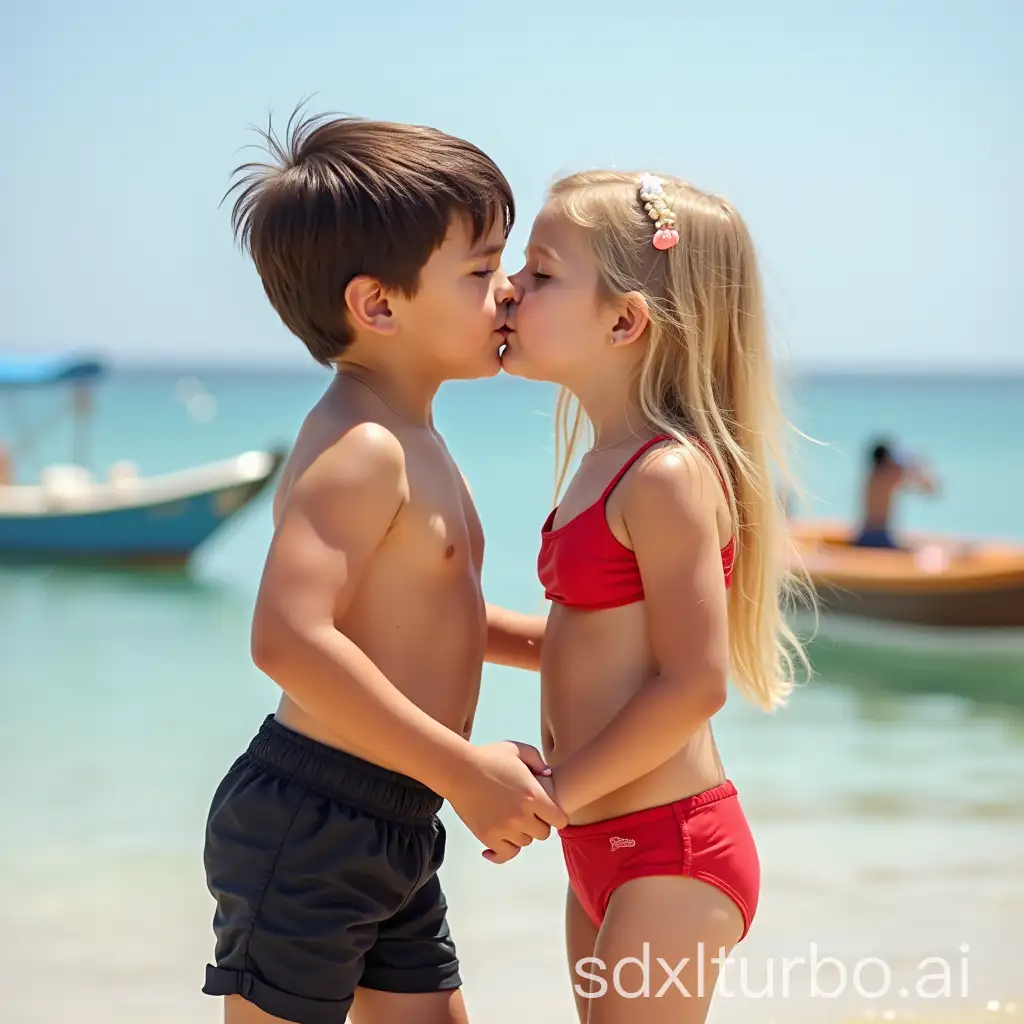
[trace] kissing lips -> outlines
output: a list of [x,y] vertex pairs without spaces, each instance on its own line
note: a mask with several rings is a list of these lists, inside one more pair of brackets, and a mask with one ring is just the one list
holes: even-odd
[[506,324],[504,324],[495,331],[501,338],[501,343],[499,346],[499,357],[503,354],[506,349],[509,337],[514,331]]

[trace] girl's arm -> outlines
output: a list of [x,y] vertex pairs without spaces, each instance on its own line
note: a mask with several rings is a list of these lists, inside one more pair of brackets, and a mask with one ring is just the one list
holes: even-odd
[[724,500],[721,485],[707,459],[697,453],[668,450],[638,468],[625,496],[624,518],[643,581],[655,672],[599,735],[553,770],[554,799],[568,815],[652,771],[676,754],[702,725],[723,706],[726,696],[729,657],[727,605],[716,512]]

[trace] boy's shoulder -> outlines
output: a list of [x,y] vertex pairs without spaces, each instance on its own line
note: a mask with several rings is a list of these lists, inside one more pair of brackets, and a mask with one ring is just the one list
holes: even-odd
[[397,435],[382,424],[367,420],[346,420],[315,409],[306,417],[281,475],[277,504],[279,515],[287,504],[308,507],[323,504],[333,505],[338,501],[369,503],[398,508],[408,496],[405,448]]

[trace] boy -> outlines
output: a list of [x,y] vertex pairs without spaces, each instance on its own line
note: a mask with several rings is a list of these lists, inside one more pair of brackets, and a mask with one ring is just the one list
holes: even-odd
[[471,497],[432,421],[431,401],[442,381],[496,375],[510,285],[499,264],[515,209],[509,185],[492,161],[472,145],[428,128],[351,119],[314,118],[290,129],[287,150],[267,135],[277,166],[246,165],[231,223],[251,253],[273,308],[319,362],[336,367],[336,376],[301,428],[274,501],[275,530],[257,597],[252,632],[253,661],[283,689],[279,706],[219,786],[210,811],[205,857],[208,885],[215,898],[216,966],[208,966],[205,993],[224,996],[227,1024],[284,1020],[312,1024],[341,1024],[354,1006],[359,1024],[464,1022],[459,968],[438,876],[446,837],[437,813],[446,797],[472,832],[505,861],[567,821],[534,774],[546,771],[536,749],[512,742],[474,748],[469,741],[483,660],[537,668],[543,621],[487,607],[481,595],[482,532]]

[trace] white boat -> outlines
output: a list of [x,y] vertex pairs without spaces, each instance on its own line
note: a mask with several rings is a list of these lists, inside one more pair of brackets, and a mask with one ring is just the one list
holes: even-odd
[[[57,559],[173,565],[186,564],[198,548],[269,485],[286,454],[279,450],[253,450],[219,461],[154,476],[141,475],[128,460],[113,464],[104,479],[96,479],[80,458],[66,464],[46,466],[37,483],[21,484],[0,481],[0,560]],[[97,360],[65,357],[0,356],[0,392],[32,387],[71,386],[75,397],[74,409],[78,426],[92,407],[82,393],[106,371]]]

